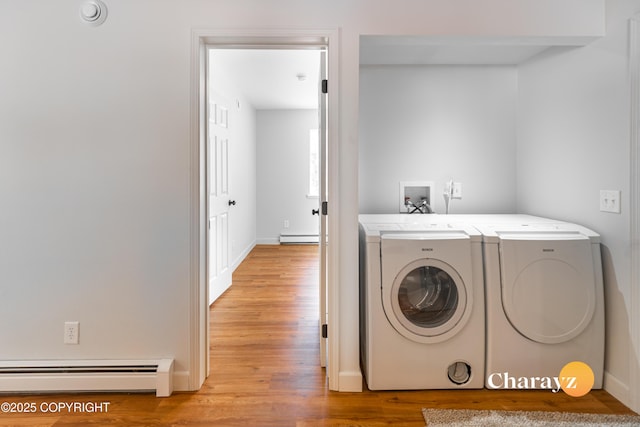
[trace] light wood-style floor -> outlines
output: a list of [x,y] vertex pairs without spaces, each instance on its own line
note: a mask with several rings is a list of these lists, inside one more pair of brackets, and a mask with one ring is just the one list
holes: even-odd
[[99,394],[24,396],[0,396],[0,402],[35,403],[38,408],[44,402],[109,402],[108,413],[69,413],[64,410],[58,413],[13,414],[0,412],[0,425],[61,426],[85,425],[168,426],[272,426],[276,427],[341,426],[424,426],[421,407],[450,408],[561,411],[626,414],[632,412],[605,391],[597,390],[581,398],[572,398],[561,392],[535,391],[457,390],[397,391],[350,393],[329,392],[324,370],[319,367],[318,323],[317,248],[313,246],[257,246],[234,274],[232,287],[211,306],[211,374],[200,391],[192,393],[176,393],[168,398],[158,398],[150,394]]

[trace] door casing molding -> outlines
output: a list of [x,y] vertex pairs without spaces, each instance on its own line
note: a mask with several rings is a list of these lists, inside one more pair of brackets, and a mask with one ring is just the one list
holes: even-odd
[[[235,48],[286,48],[299,49],[323,47],[327,49],[330,90],[328,101],[328,186],[329,196],[328,235],[331,240],[338,236],[339,224],[338,148],[339,134],[339,58],[340,31],[336,28],[322,29],[214,29],[192,29],[191,44],[190,149],[189,183],[190,187],[190,274],[189,297],[189,379],[184,388],[190,390],[198,390],[206,379],[209,369],[209,323],[207,253],[206,134],[205,130],[206,110],[206,51],[208,46]],[[338,264],[339,260],[338,245],[334,243],[328,257],[327,294],[328,315],[331,320],[329,327],[327,372],[330,390],[339,390],[339,308],[337,302]]]
[[640,411],[640,13],[629,20],[629,82],[631,95],[630,110],[630,179],[631,257],[630,298],[631,298],[629,318],[630,339],[629,352],[629,389],[628,406],[636,412]]

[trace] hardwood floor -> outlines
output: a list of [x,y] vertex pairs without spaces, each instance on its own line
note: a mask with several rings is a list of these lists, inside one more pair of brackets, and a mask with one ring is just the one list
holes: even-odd
[[257,246],[233,275],[234,285],[211,307],[211,374],[200,391],[192,393],[174,393],[170,398],[158,398],[150,394],[101,394],[22,396],[0,396],[0,402],[45,404],[60,402],[109,402],[108,412],[71,412],[64,410],[23,415],[0,412],[0,425],[58,426],[91,425],[162,426],[275,426],[279,427],[340,426],[424,426],[421,407],[561,411],[626,414],[632,412],[605,391],[595,390],[581,398],[573,398],[561,392],[539,391],[455,390],[401,391],[349,393],[329,392],[324,370],[319,367],[318,323],[317,250],[316,246]]

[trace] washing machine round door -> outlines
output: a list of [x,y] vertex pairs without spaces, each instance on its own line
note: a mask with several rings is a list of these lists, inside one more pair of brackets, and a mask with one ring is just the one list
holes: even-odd
[[433,259],[422,259],[413,262],[402,269],[396,277],[390,289],[390,297],[391,313],[387,316],[398,332],[410,339],[422,342],[429,341],[433,342],[447,339],[455,334],[465,313],[467,302],[467,293],[461,277],[451,266],[441,261]]

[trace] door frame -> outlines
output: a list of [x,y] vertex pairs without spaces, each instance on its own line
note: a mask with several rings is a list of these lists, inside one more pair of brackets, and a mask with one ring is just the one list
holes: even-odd
[[[328,239],[335,239],[339,231],[338,205],[339,195],[338,178],[339,103],[339,29],[327,29],[192,29],[191,42],[190,152],[190,276],[188,321],[189,325],[189,390],[196,390],[201,387],[209,373],[209,324],[207,248],[206,134],[206,53],[209,46],[220,46],[240,48],[256,47],[271,48],[285,47],[299,49],[322,47],[327,48],[329,91],[327,123],[328,121],[328,195]],[[329,319],[327,374],[330,390],[338,390],[339,362],[339,308],[337,303],[338,287],[338,245],[333,244],[327,260],[327,307]]]
[[630,212],[631,222],[630,226],[631,236],[630,260],[631,264],[630,279],[630,308],[629,317],[630,343],[628,351],[629,363],[629,387],[628,406],[636,412],[640,411],[640,362],[638,358],[640,351],[640,217],[640,14],[636,14],[629,21],[629,82],[631,95],[630,100]]

